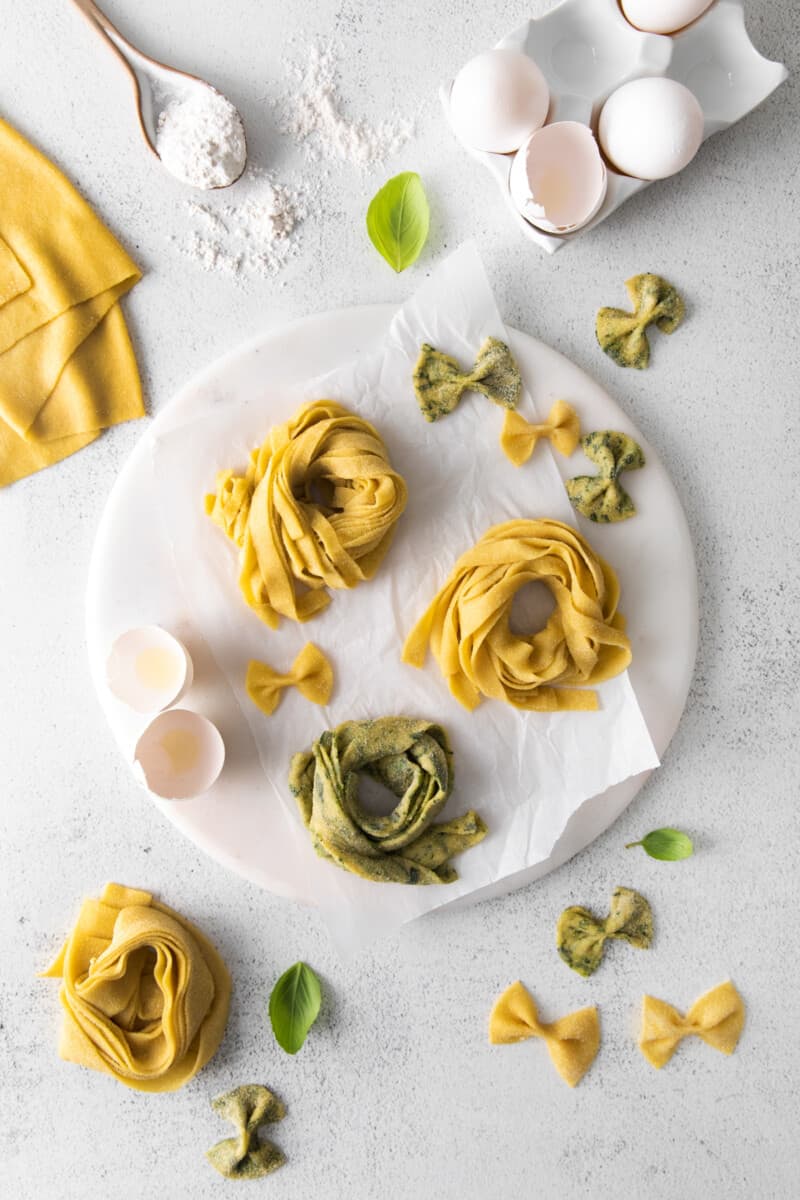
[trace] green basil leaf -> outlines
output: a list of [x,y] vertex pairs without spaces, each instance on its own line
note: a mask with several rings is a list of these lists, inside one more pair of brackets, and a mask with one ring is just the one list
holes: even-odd
[[366,218],[367,232],[374,246],[394,270],[399,273],[416,261],[426,242],[429,230],[429,206],[423,185],[418,174],[414,172],[403,172],[390,179],[375,195],[369,205]]
[[321,991],[319,979],[313,970],[303,962],[297,962],[279,978],[272,990],[269,1002],[269,1013],[273,1031],[278,1042],[287,1053],[294,1054],[301,1048],[310,1029],[319,1014],[321,1003]]
[[650,832],[640,841],[627,844],[625,848],[630,848],[634,846],[642,846],[648,855],[655,859],[663,861],[678,861],[687,858],[693,854],[693,844],[690,838],[684,833],[676,829],[665,827]]

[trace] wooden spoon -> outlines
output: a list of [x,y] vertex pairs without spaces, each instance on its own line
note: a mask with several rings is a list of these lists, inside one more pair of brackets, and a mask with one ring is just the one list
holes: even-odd
[[[141,132],[150,151],[160,160],[157,144],[158,115],[172,99],[184,101],[204,90],[217,96],[221,94],[206,81],[195,76],[164,64],[144,54],[124,37],[92,0],[72,0],[73,5],[82,13],[115,54],[132,80],[136,96],[136,109]],[[242,176],[246,163],[246,148],[241,168],[236,177],[217,187],[228,187]]]

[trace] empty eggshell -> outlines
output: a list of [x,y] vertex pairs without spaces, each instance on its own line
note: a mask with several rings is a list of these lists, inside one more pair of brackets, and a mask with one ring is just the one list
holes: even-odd
[[148,725],[137,742],[134,754],[134,761],[148,789],[159,797],[174,800],[183,800],[203,794],[213,785],[220,773],[225,760],[225,748],[221,735],[211,721],[199,714],[185,709],[171,709],[160,714]]
[[597,213],[605,196],[607,180],[606,169],[590,127],[579,122],[565,121],[545,126],[532,134],[518,151],[513,161],[509,179],[510,192],[516,206],[525,218],[540,229],[553,233],[566,233],[583,226]]
[[696,154],[702,141],[704,125],[703,112],[694,94],[682,84],[664,77],[647,77],[633,80],[623,85],[611,94],[600,113],[598,135],[601,146],[614,167],[624,174],[646,180],[666,178],[682,170]]
[[467,62],[455,78],[450,95],[451,120],[458,135],[466,144],[480,151],[507,153],[516,151],[530,133],[542,126],[546,118],[549,104],[549,89],[544,76],[535,62],[523,52],[506,49],[496,49],[481,54]]
[[713,0],[621,0],[622,11],[630,24],[643,31],[660,34],[669,34],[681,29],[695,20],[710,7]]
[[106,672],[108,686],[116,697],[138,712],[147,713],[158,712],[176,702],[192,683],[193,671],[191,658],[181,642],[159,626],[151,625],[130,630],[118,637],[114,643],[107,661]]

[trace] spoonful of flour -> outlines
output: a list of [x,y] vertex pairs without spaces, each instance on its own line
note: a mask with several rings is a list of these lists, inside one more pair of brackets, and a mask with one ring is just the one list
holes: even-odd
[[181,181],[198,189],[207,190],[231,186],[242,174],[246,164],[247,152],[244,128],[239,112],[228,99],[209,85],[188,89],[185,95],[175,95],[168,99],[158,116],[156,131],[156,151],[167,171]]

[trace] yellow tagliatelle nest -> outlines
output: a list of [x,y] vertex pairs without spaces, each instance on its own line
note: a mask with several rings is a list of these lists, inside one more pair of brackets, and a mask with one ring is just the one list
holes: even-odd
[[[465,708],[474,709],[484,696],[504,700],[518,708],[537,711],[597,710],[597,694],[589,687],[624,671],[631,659],[630,643],[624,632],[624,619],[617,610],[619,587],[615,573],[574,529],[555,520],[519,520],[492,527],[456,564],[450,578],[410,634],[404,646],[403,661],[422,667],[429,643],[453,694]],[[531,582],[544,583],[557,604],[543,629],[530,635],[513,634],[509,622],[513,598],[520,588]]]
[[219,474],[215,493],[206,497],[206,511],[241,550],[240,587],[245,599],[263,621],[275,629],[281,616],[305,622],[329,604],[328,588],[349,589],[374,575],[390,545],[395,523],[405,508],[407,492],[403,478],[391,467],[384,443],[372,425],[332,400],[319,400],[305,404],[291,420],[272,429],[263,445],[254,451],[243,477],[228,471]]
[[112,1075],[127,1086],[141,1091],[162,1092],[177,1090],[192,1078],[215,1054],[225,1030],[231,992],[231,980],[219,953],[203,934],[178,913],[154,900],[149,893],[108,883],[100,900],[85,899],[73,931],[45,975],[63,979],[59,997],[65,1011],[59,1047],[61,1058]]

